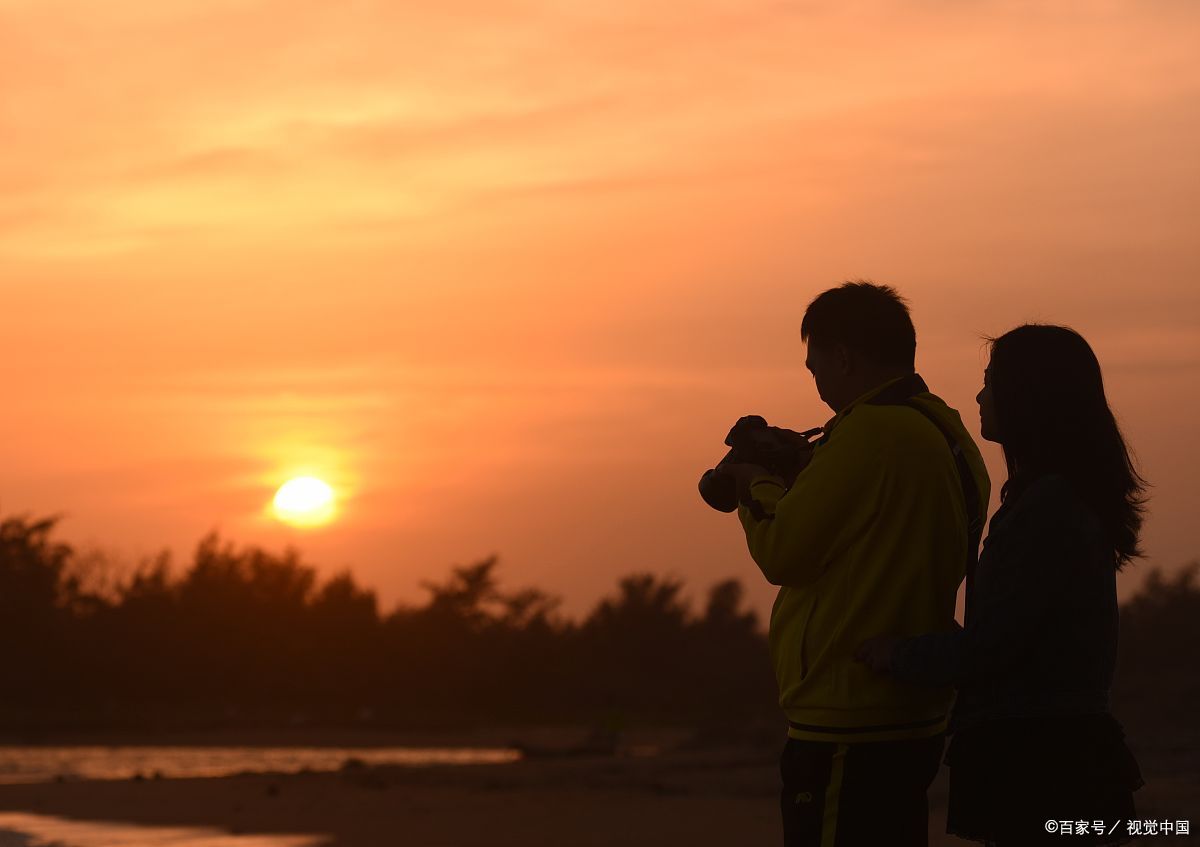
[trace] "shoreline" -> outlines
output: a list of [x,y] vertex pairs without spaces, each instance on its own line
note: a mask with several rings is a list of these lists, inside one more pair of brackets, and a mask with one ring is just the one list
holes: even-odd
[[764,843],[777,842],[775,760],[761,752],[734,750],[649,757],[610,757],[522,761],[501,765],[423,766],[344,766],[339,772],[249,773],[224,777],[147,780],[110,780],[0,785],[0,809],[86,820],[118,821],[148,825],[215,827],[231,833],[322,834],[328,847],[377,847],[398,842],[455,845],[624,845]]
[[[554,756],[534,757],[503,764],[437,765],[370,765],[348,760],[337,771],[249,772],[217,777],[82,780],[0,785],[0,811],[33,813],[83,821],[110,821],[148,826],[213,828],[230,834],[321,835],[320,847],[381,847],[405,843],[460,847],[654,847],[677,843],[698,847],[725,847],[730,844],[779,844],[783,840],[778,819],[778,755],[781,744],[732,744],[703,748],[666,745],[658,755]],[[1135,794],[1139,818],[1188,818],[1200,793],[1200,777],[1193,757],[1180,754],[1178,736],[1171,745],[1154,745],[1139,751],[1147,786]],[[948,773],[943,766],[930,790],[930,847],[963,847],[970,843],[944,834]],[[525,730],[526,735],[568,745],[588,733],[583,728]],[[431,733],[387,733],[381,736],[390,746],[402,739],[427,748],[448,738]],[[477,744],[486,739],[513,735],[513,727],[454,735]],[[1138,844],[1183,844],[1187,838],[1141,839]],[[626,733],[627,740],[646,741],[655,735],[648,731]],[[297,732],[269,733],[272,744]],[[668,741],[667,731],[659,730],[658,742]]]

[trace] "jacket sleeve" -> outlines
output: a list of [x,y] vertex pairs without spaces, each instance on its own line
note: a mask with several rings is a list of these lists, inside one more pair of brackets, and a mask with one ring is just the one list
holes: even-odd
[[958,627],[953,632],[924,634],[901,642],[890,663],[893,675],[902,680],[928,685],[967,684],[1005,673],[1037,647],[1037,636],[1049,623],[1071,583],[1092,554],[1088,532],[1072,509],[1064,508],[1061,498],[1066,495],[1058,485],[1050,482],[1037,491],[1030,490],[1019,514],[1013,514],[1004,532],[1003,549],[978,572],[973,613],[965,629]]
[[882,473],[877,439],[866,438],[854,417],[850,415],[832,431],[828,442],[816,448],[810,462],[798,475],[791,488],[786,490],[779,478],[762,476],[751,482],[750,494],[762,507],[767,517],[758,520],[745,505],[739,505],[738,514],[745,531],[750,555],[771,584],[795,586],[809,583],[822,575],[833,557],[852,541],[874,512]]

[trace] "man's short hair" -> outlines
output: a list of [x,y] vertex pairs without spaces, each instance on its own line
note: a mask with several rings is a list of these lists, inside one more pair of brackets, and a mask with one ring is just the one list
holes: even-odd
[[880,365],[904,368],[911,371],[915,364],[916,335],[906,302],[892,287],[859,280],[846,283],[821,293],[809,304],[801,324],[801,339],[823,348],[829,348],[841,343]]

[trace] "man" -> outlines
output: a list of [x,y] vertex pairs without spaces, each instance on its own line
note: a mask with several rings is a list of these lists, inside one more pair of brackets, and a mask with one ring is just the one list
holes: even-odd
[[914,369],[915,332],[904,300],[891,287],[852,281],[818,295],[808,307],[800,328],[819,396],[835,413],[802,470],[791,482],[749,463],[732,467],[743,499],[738,511],[752,557],[770,583],[780,586],[770,620],[770,649],[790,733],[781,759],[783,821],[786,846],[928,845],[927,789],[940,763],[952,689],[921,687],[876,675],[853,658],[858,645],[872,636],[952,630],[958,585],[975,554],[991,488],[983,461],[957,412],[931,393]]

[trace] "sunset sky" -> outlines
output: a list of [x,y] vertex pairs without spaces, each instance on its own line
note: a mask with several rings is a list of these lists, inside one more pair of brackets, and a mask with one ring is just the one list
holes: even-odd
[[[976,394],[987,354],[981,340],[1029,319],[1070,324],[1086,336],[1101,359],[1111,402],[1154,491],[1144,542],[1150,558],[1120,580],[1126,595],[1154,563],[1173,570],[1200,553],[1193,526],[1200,509],[1200,59],[1200,5],[1180,0],[1113,2],[705,2],[638,4],[457,0],[435,3],[214,0],[0,1],[0,366],[8,396],[0,420],[0,515],[63,513],[62,538],[130,561],[168,547],[181,563],[210,528],[239,544],[296,545],[326,574],[347,566],[389,606],[423,598],[419,582],[497,552],[507,586],[534,584],[563,596],[567,614],[582,614],[625,573],[647,569],[684,578],[697,604],[712,581],[737,575],[764,612],[773,594],[749,558],[737,518],[708,510],[696,492],[697,477],[721,457],[727,427],[746,412],[801,430],[829,419],[804,368],[799,326],[805,305],[821,290],[857,277],[896,285],[910,300],[918,333],[918,372],[978,433]],[[267,511],[277,486],[300,473],[326,480],[337,494],[337,518],[315,529],[285,526]],[[997,490],[1004,473],[999,447],[985,445]]]

